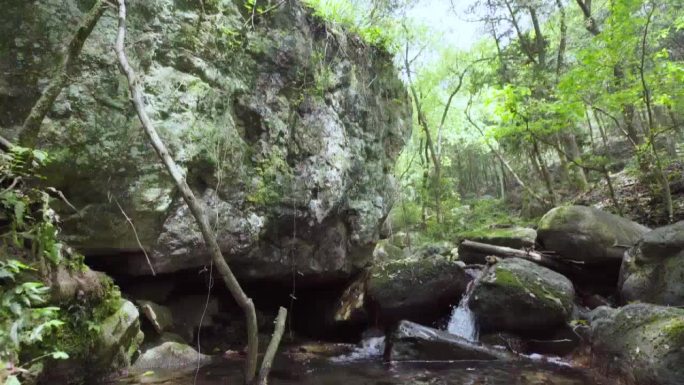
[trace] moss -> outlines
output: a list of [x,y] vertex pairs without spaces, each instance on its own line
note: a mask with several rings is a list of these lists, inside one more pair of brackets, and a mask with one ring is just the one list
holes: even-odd
[[517,291],[531,294],[538,300],[551,307],[555,307],[559,305],[565,309],[569,309],[570,304],[563,302],[564,295],[545,285],[540,285],[537,281],[522,278],[511,271],[501,267],[497,267],[494,272],[494,284],[507,287],[512,291]]
[[267,207],[281,202],[283,197],[286,196],[292,187],[292,177],[291,170],[284,157],[280,155],[276,152],[272,152],[268,157],[258,162],[255,168],[256,177],[256,183],[246,197],[247,202],[251,203],[259,207]]
[[[99,375],[111,368],[102,367],[102,363],[94,363],[94,351],[101,332],[100,326],[104,320],[119,311],[123,302],[119,289],[109,277],[103,277],[102,284],[104,295],[99,298],[82,301],[77,300],[61,304],[63,310],[61,320],[65,323],[54,337],[54,345],[56,350],[63,351],[69,355],[69,361],[74,363],[79,370],[75,375],[83,380],[94,375]],[[83,368],[88,369],[83,372]],[[105,363],[108,365],[113,363]]]
[[375,268],[372,275],[372,285],[381,290],[392,290],[393,285],[404,285],[408,282],[413,282],[420,284],[419,279],[423,281],[429,281],[429,277],[439,276],[443,271],[443,265],[440,261],[432,260],[427,258],[418,260],[408,258],[394,261]]
[[680,317],[668,321],[662,328],[662,332],[668,343],[676,342],[679,343],[684,343],[684,317]]

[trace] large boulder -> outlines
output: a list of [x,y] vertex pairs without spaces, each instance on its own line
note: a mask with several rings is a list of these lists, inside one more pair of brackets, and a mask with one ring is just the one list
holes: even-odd
[[681,385],[684,378],[684,309],[647,304],[631,304],[619,309],[613,309],[605,307],[599,307],[590,313],[591,331],[593,352],[599,356],[606,365],[620,372],[628,378],[628,383],[656,385]]
[[390,359],[395,360],[487,360],[512,359],[512,355],[503,350],[486,347],[480,344],[472,342],[447,332],[427,327],[408,321],[401,321],[391,336],[390,345]]
[[553,209],[543,216],[539,223],[537,242],[546,250],[557,252],[560,257],[571,260],[581,261],[588,264],[597,263],[614,263],[619,264],[625,251],[636,243],[640,237],[651,229],[621,217],[591,207],[581,206],[562,206]]
[[476,316],[477,322],[484,332],[493,331],[506,331],[523,334],[548,332],[564,325],[569,319],[572,313],[574,304],[574,286],[565,276],[526,260],[512,258],[503,260],[488,268],[478,280],[469,300],[469,306]]
[[462,263],[453,262],[443,257],[432,257],[430,258],[408,258],[377,265],[372,268],[367,282],[367,292],[370,302],[383,320],[392,322],[404,319],[415,321],[429,321],[443,313],[447,313],[450,305],[457,303],[465,291],[468,284],[472,279],[464,269]]
[[684,220],[674,224],[656,229],[644,235],[638,243],[626,253],[623,261],[620,279],[620,291],[625,302],[638,301],[674,306],[684,306]]
[[[155,0],[128,2],[128,52],[143,88],[146,110],[215,225],[219,244],[239,279],[290,280],[294,265],[301,283],[346,280],[369,264],[381,222],[391,209],[395,188],[391,169],[411,130],[411,107],[405,88],[387,52],[370,46],[339,28],[328,28],[299,2],[281,2],[244,29],[244,17],[250,17],[240,2],[222,0],[206,2]],[[119,72],[113,49],[117,21],[114,8],[107,10],[86,42],[74,73],[43,123],[39,143],[54,156],[50,167],[44,172],[46,183],[62,191],[79,213],[65,207],[64,227],[69,240],[101,268],[126,274],[147,275],[152,273],[140,248],[145,248],[156,273],[166,273],[208,265],[208,255],[198,227],[144,135],[130,102],[126,82]],[[0,72],[11,74],[0,81],[0,131],[11,138],[51,77],[66,43],[91,3],[77,0],[35,2],[8,1],[0,15],[0,32],[7,42],[0,57]]]

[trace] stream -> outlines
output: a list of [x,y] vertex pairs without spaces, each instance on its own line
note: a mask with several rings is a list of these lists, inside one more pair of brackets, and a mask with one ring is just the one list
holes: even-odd
[[[614,385],[615,383],[585,368],[577,368],[557,357],[547,357],[535,354],[519,361],[431,361],[421,360],[384,362],[383,357],[385,350],[385,336],[376,336],[363,339],[358,345],[314,342],[281,346],[281,350],[275,361],[271,372],[269,384],[338,385],[348,384],[363,385],[422,384],[500,385]],[[163,384],[168,385],[222,385],[242,383],[241,361],[224,361],[197,370],[191,367],[183,371],[157,370],[140,375],[131,375],[115,380],[111,385]],[[467,304],[475,284],[471,284],[458,305],[454,307],[444,328],[450,333],[477,343],[479,331],[475,317]],[[475,282],[481,277],[481,272],[471,272]]]
[[[420,361],[383,363],[381,357],[368,357],[351,361],[325,359],[321,357],[301,359],[284,353],[278,357],[272,370],[269,383],[282,385],[297,384],[340,385],[347,384],[362,385],[420,384],[507,385],[613,385],[613,383],[598,377],[589,371],[556,364],[544,363],[461,361]],[[122,379],[113,383],[117,385],[150,384],[181,385],[195,384],[200,385],[215,385],[242,384],[241,367],[236,363],[203,367],[196,375],[194,370],[185,374],[160,371],[141,377],[130,379]]]

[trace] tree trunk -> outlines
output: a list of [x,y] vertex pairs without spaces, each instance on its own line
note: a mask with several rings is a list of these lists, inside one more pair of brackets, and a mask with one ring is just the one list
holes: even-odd
[[570,183],[570,174],[569,170],[568,161],[564,153],[560,149],[560,140],[559,135],[554,135],[554,138],[558,143],[557,153],[560,165],[561,174],[561,178],[564,183]]
[[[565,144],[566,153],[570,159],[573,163],[577,164],[581,156],[577,143],[575,135],[571,133],[568,133],[563,136]],[[578,189],[583,192],[588,189],[588,183],[586,177],[585,170],[581,167],[575,167],[574,174],[574,178]]]
[[585,107],[585,115],[589,131],[590,141],[591,148],[592,152],[596,149],[594,138],[594,132],[593,127],[589,113],[587,109]]
[[118,0],[118,30],[115,47],[121,71],[127,78],[132,101],[142,126],[158,156],[164,165],[189,208],[199,227],[209,253],[227,288],[244,313],[247,327],[247,353],[244,366],[245,384],[252,384],[256,375],[258,355],[258,329],[255,308],[252,300],[245,294],[223,256],[203,208],[188,185],[182,172],[169,153],[161,138],[154,127],[145,110],[140,82],[129,63],[125,52],[126,20],[126,9],[125,0]]
[[534,138],[532,138],[533,150],[533,155],[536,159],[540,168],[543,180],[548,192],[552,205],[557,205],[557,198],[554,191],[552,178],[547,166],[543,159],[539,150],[538,141]]
[[602,141],[604,148],[607,148],[608,144],[607,136],[605,130],[604,125],[598,114],[597,115],[596,110],[593,110],[593,114],[596,122],[597,123],[597,127],[601,136]]
[[673,221],[673,204],[671,192],[668,179],[664,172],[663,166],[657,150],[653,119],[653,112],[649,86],[648,86],[645,74],[645,67],[647,39],[649,28],[656,8],[653,5],[649,11],[642,38],[641,55],[639,70],[643,93],[643,95],[647,110],[649,142],[651,151],[655,161],[655,165],[656,176],[659,181],[669,223]]

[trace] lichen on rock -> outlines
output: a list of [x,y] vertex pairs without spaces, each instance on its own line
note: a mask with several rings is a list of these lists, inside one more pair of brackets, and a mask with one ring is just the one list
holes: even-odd
[[[394,186],[391,168],[410,132],[411,112],[408,96],[388,53],[345,33],[330,30],[298,2],[286,2],[259,17],[259,22],[245,27],[242,5],[232,1],[207,2],[203,12],[200,2],[155,0],[129,2],[129,55],[140,76],[147,111],[216,226],[218,241],[240,279],[288,279],[295,264],[303,280],[325,281],[347,279],[368,265],[380,223],[392,205]],[[54,152],[55,161],[46,173],[47,183],[60,189],[80,211],[80,215],[65,215],[65,229],[72,244],[112,271],[137,275],[151,274],[136,238],[122,211],[132,220],[158,274],[202,266],[209,261],[196,225],[146,140],[128,100],[128,90],[119,73],[112,50],[116,20],[114,13],[105,13],[84,46],[76,76],[64,90],[41,130],[40,143]],[[74,27],[69,21],[82,15],[78,0],[40,2],[8,37],[26,40],[26,44],[10,48],[12,54],[0,59],[0,65],[18,68],[13,79],[27,91],[7,97],[30,105],[53,67],[39,59],[53,56]],[[16,126],[25,110],[3,109],[3,127]],[[26,10],[24,2],[12,2],[0,20]],[[30,54],[35,61],[19,67],[15,61]],[[40,41],[40,50],[31,48]]]

